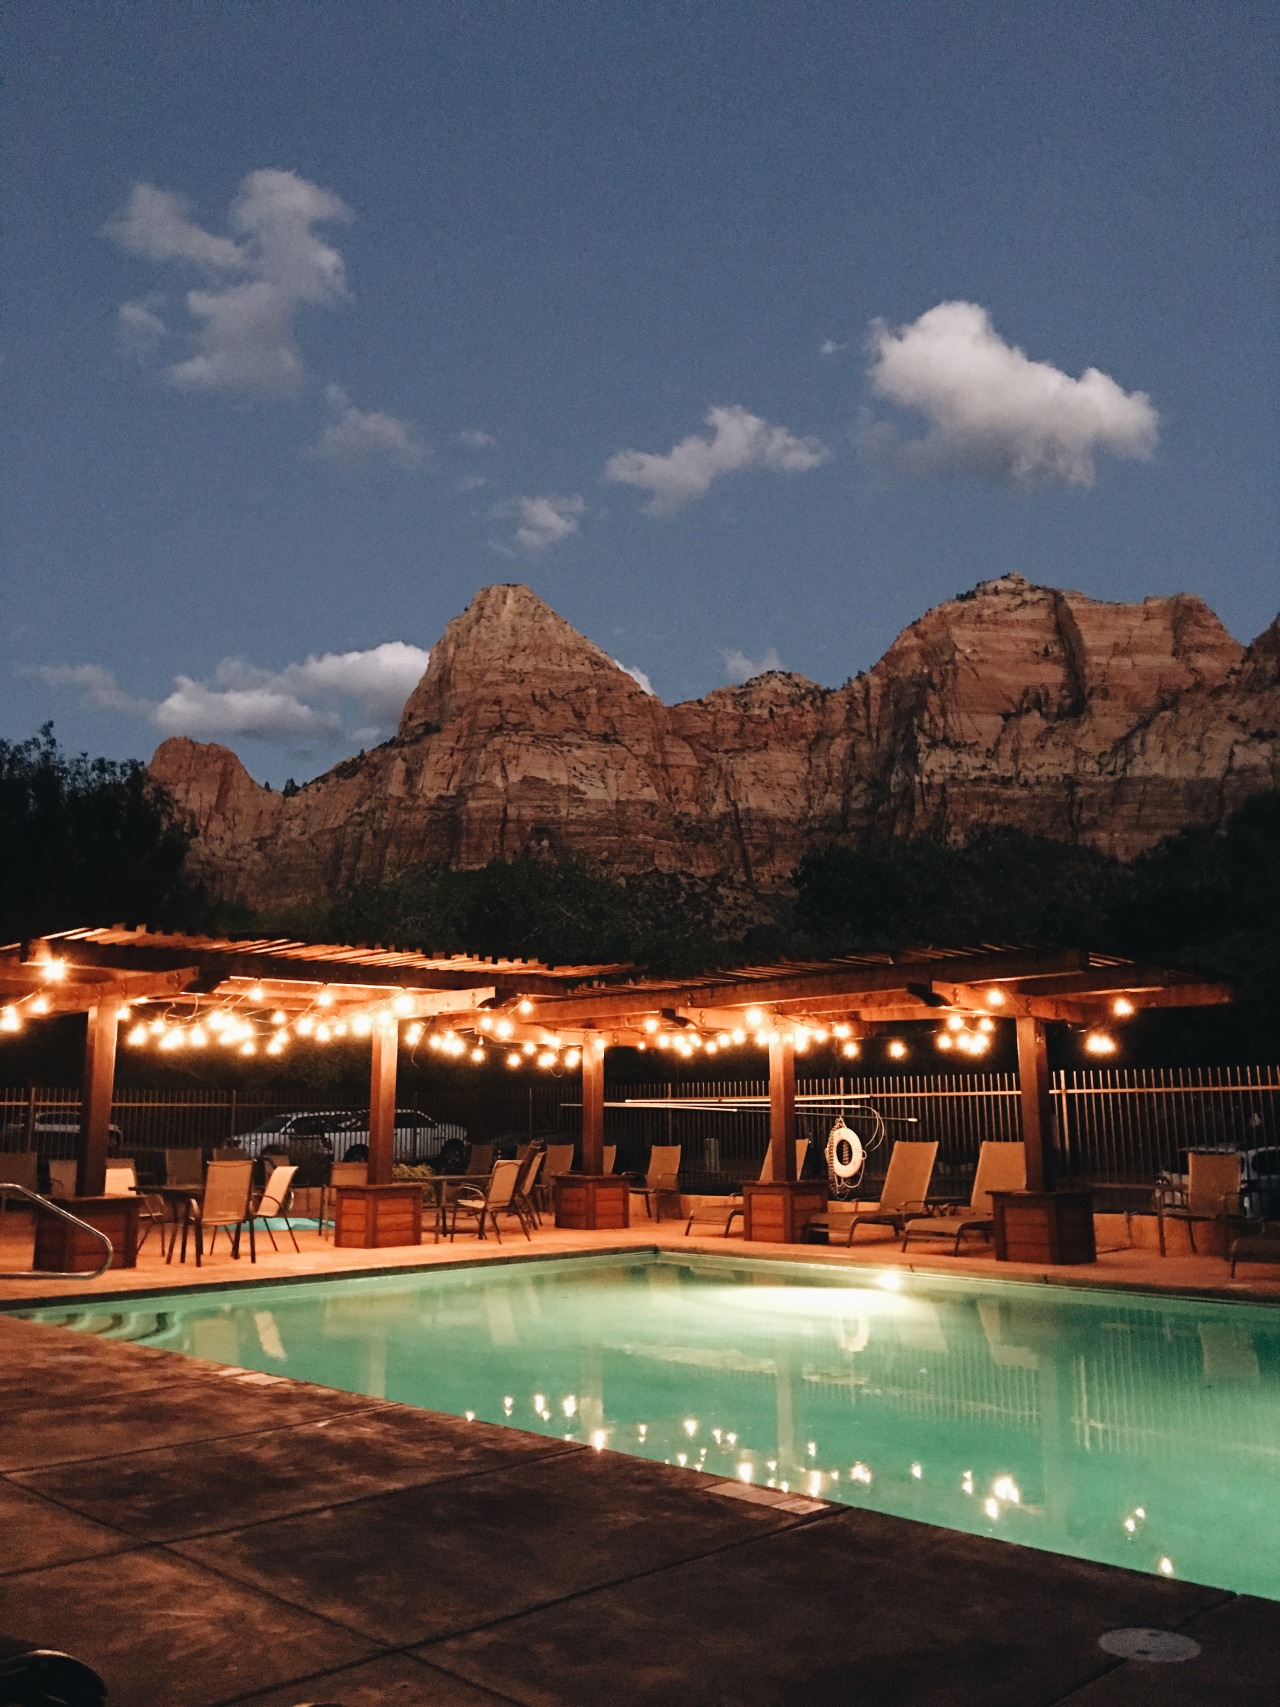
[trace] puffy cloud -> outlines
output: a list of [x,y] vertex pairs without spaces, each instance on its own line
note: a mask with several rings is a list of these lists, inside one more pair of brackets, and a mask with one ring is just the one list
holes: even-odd
[[362,411],[351,403],[342,387],[331,383],[325,391],[330,417],[312,453],[335,464],[359,465],[385,458],[408,470],[420,467],[429,459],[430,453],[408,422],[380,411]]
[[141,718],[165,734],[207,738],[252,738],[276,742],[303,751],[332,746],[343,738],[346,727],[339,704],[352,701],[365,721],[349,737],[369,745],[394,724],[404,703],[426,668],[429,652],[398,640],[361,651],[315,654],[275,671],[263,669],[240,657],[224,658],[208,682],[178,674],[173,691],[159,702],[138,698],[121,689],[110,672],[96,665],[39,666],[34,673],[51,688],[76,690],[96,709]]
[[[184,302],[193,323],[191,354],[165,368],[166,378],[179,388],[283,396],[297,391],[306,372],[295,338],[294,319],[300,307],[332,305],[349,297],[342,254],[319,235],[316,227],[352,217],[338,196],[290,171],[262,168],[245,176],[231,205],[227,221],[235,237],[210,233],[193,220],[181,197],[147,184],[136,184],[122,213],[106,225],[104,234],[124,250],[158,263],[184,263],[204,270],[205,286],[188,290]],[[122,323],[136,334],[141,325],[138,315],[122,312]]]
[[[539,555],[576,532],[586,507],[583,499],[577,495],[566,497],[542,496],[522,496],[496,507],[494,515],[515,518],[518,523],[511,542],[514,548],[528,555]],[[510,555],[512,547],[499,544],[499,549]]]
[[781,426],[774,426],[740,406],[714,406],[705,416],[710,435],[692,434],[664,454],[625,449],[610,457],[603,476],[606,480],[636,487],[652,494],[644,509],[651,515],[673,514],[704,494],[718,478],[741,470],[757,468],[789,473],[810,471],[829,460],[831,452],[815,437],[800,438]]
[[777,649],[770,646],[759,660],[753,660],[739,649],[725,649],[722,653],[725,670],[732,683],[739,684],[770,671],[777,671],[783,668]]
[[497,443],[493,435],[481,429],[461,431],[457,436],[459,441],[470,448],[491,448]]
[[1090,367],[1077,379],[1003,341],[980,305],[960,301],[939,303],[914,322],[895,329],[880,321],[871,328],[869,378],[875,392],[890,402],[921,413],[930,424],[924,436],[904,443],[886,423],[873,424],[861,434],[864,452],[886,456],[909,474],[969,473],[1028,487],[1053,483],[1089,486],[1095,481],[1095,457],[1105,453],[1121,459],[1150,459],[1158,441],[1158,415],[1145,392],[1126,393],[1110,376]]
[[614,660],[620,669],[634,680],[645,693],[652,696],[655,692],[650,679],[646,672],[639,668],[622,664],[620,660]]
[[832,357],[846,350],[849,346],[828,338],[821,344],[819,352],[823,357]]

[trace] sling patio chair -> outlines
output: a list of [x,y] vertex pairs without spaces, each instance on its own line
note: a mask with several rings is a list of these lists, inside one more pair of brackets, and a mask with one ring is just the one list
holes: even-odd
[[603,1170],[605,1175],[613,1175],[617,1156],[617,1145],[604,1145],[603,1150]]
[[105,1173],[104,1196],[137,1196],[140,1201],[139,1219],[146,1225],[137,1242],[137,1250],[141,1250],[152,1230],[161,1227],[161,1245],[163,1250],[163,1225],[170,1216],[164,1198],[138,1187],[135,1162],[125,1159],[113,1159],[108,1162]]
[[249,1225],[260,1218],[263,1222],[274,1251],[278,1249],[270,1223],[273,1218],[282,1219],[297,1253],[300,1249],[288,1213],[294,1178],[297,1171],[297,1165],[276,1165],[272,1170],[264,1189],[252,1206]]
[[541,1219],[534,1198],[539,1173],[545,1158],[545,1152],[537,1144],[526,1147],[528,1152],[518,1159],[521,1167],[507,1213],[516,1215],[528,1236],[533,1226],[541,1226]]
[[678,1191],[678,1180],[681,1157],[681,1145],[662,1146],[654,1145],[651,1149],[647,1172],[643,1175],[631,1175],[631,1196],[639,1195],[644,1198],[647,1217],[660,1221],[663,1195],[675,1195]]
[[[694,1207],[686,1220],[685,1237],[689,1236],[696,1220],[719,1225],[723,1220],[722,1236],[728,1237],[734,1220],[744,1216],[744,1198],[739,1192],[729,1197],[710,1200]],[[809,1143],[808,1139],[795,1140],[796,1162],[796,1178],[800,1177]],[[772,1179],[772,1150],[767,1148],[758,1178],[758,1183],[769,1183]]]
[[496,1146],[492,1143],[473,1143],[470,1147],[464,1170],[476,1176],[484,1177],[490,1175],[496,1155]]
[[[502,1240],[497,1216],[511,1210],[514,1193],[522,1165],[518,1160],[496,1161],[484,1190],[466,1185],[460,1186],[450,1205],[449,1235],[452,1240],[456,1231],[458,1214],[475,1219],[479,1238],[484,1239],[486,1222],[491,1225],[499,1244]],[[522,1217],[517,1216],[527,1239],[532,1236]]]
[[207,1227],[213,1229],[208,1248],[211,1255],[219,1229],[225,1229],[232,1246],[232,1258],[238,1261],[241,1227],[248,1225],[251,1264],[257,1261],[253,1221],[250,1211],[253,1161],[247,1157],[241,1160],[210,1163],[205,1179],[203,1195],[189,1199],[183,1222],[180,1260],[185,1261],[188,1230],[194,1226],[196,1266],[201,1266],[204,1253],[204,1232]]
[[166,1148],[164,1152],[165,1160],[165,1184],[169,1186],[186,1186],[199,1187],[203,1184],[204,1160],[202,1149],[197,1148]]
[[929,1187],[939,1146],[936,1141],[900,1140],[894,1143],[878,1203],[864,1205],[856,1200],[849,1204],[831,1203],[827,1216],[812,1219],[808,1225],[827,1229],[828,1243],[834,1243],[833,1233],[846,1229],[846,1217],[833,1211],[849,1208],[845,1246],[852,1246],[856,1229],[861,1225],[888,1226],[901,1235],[907,1220],[926,1213]]
[[906,1220],[902,1230],[904,1252],[912,1238],[949,1239],[953,1241],[953,1254],[958,1254],[965,1235],[973,1232],[990,1239],[995,1231],[991,1192],[1025,1190],[1025,1150],[1022,1142],[986,1141],[981,1145],[971,1196],[967,1207],[949,1207],[939,1214]]
[[78,1171],[78,1162],[73,1158],[50,1158],[47,1164],[50,1178],[50,1195],[58,1198],[75,1196]]
[[555,1180],[562,1175],[572,1172],[575,1146],[570,1144],[549,1144],[546,1149],[544,1161],[536,1190],[536,1200],[540,1209],[549,1210],[552,1205]]
[[339,1186],[366,1185],[368,1177],[368,1163],[363,1161],[349,1162],[336,1162],[331,1163],[329,1179],[321,1189],[318,1230],[323,1238],[326,1225],[333,1225],[334,1193]]
[[1166,1253],[1165,1221],[1179,1221],[1186,1224],[1192,1253],[1196,1253],[1195,1230],[1196,1223],[1217,1223],[1222,1230],[1223,1254],[1227,1252],[1226,1235],[1228,1221],[1241,1216],[1241,1157],[1237,1152],[1192,1151],[1187,1156],[1188,1170],[1184,1184],[1166,1178],[1157,1184],[1155,1198],[1157,1212],[1159,1252],[1163,1257]]

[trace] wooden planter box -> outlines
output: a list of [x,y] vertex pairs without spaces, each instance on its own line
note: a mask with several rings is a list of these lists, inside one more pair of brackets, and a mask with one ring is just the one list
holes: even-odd
[[1043,1263],[1048,1265],[1087,1264],[1097,1260],[1091,1190],[1065,1190],[1054,1192],[992,1192],[996,1260],[1001,1261]]
[[[99,1230],[110,1239],[113,1247],[112,1268],[132,1268],[136,1266],[141,1202],[136,1196],[112,1196],[58,1199],[62,1207]],[[101,1245],[86,1233],[50,1213],[37,1211],[33,1267],[37,1271],[74,1273],[91,1272],[99,1268],[103,1255]]]
[[341,1248],[387,1248],[421,1243],[423,1204],[423,1187],[419,1181],[382,1185],[344,1185],[335,1188],[335,1246]]
[[556,1227],[577,1230],[607,1229],[616,1230],[629,1228],[630,1187],[626,1178],[612,1175],[560,1174],[553,1186]]
[[744,1231],[746,1240],[793,1244],[802,1242],[810,1218],[827,1214],[827,1185],[821,1181],[785,1181],[781,1182],[746,1182],[743,1186],[744,1212]]

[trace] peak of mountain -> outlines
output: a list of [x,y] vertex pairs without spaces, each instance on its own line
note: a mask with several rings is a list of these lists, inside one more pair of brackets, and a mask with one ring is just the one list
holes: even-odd
[[1280,784],[1280,619],[1245,650],[1202,601],[1187,594],[1116,604],[1006,574],[936,606],[903,630],[873,668],[834,690],[776,669],[671,708],[643,690],[618,664],[522,584],[485,587],[448,627],[405,707],[396,740],[341,764],[288,799],[256,785],[228,748],[178,739],[163,742],[150,767],[194,826],[193,865],[219,893],[253,904],[294,901],[428,860],[466,867],[527,852],[577,851],[620,873],[661,869],[776,886],[815,840],[936,832],[959,839],[1000,823],[1130,856],[1184,825],[1217,822],[1252,792]]

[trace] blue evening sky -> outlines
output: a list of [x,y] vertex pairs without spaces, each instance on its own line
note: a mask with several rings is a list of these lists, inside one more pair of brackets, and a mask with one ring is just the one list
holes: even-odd
[[77,4],[23,0],[0,27],[3,50],[3,651],[3,736],[23,737],[48,717],[73,748],[146,757],[167,730],[226,740],[260,778],[304,777],[387,732],[425,649],[483,584],[521,579],[670,702],[776,662],[833,685],[875,661],[901,627],[939,600],[1007,571],[1112,599],[1194,591],[1247,641],[1276,615],[1276,12],[1261,0],[1091,4],[516,0]]

